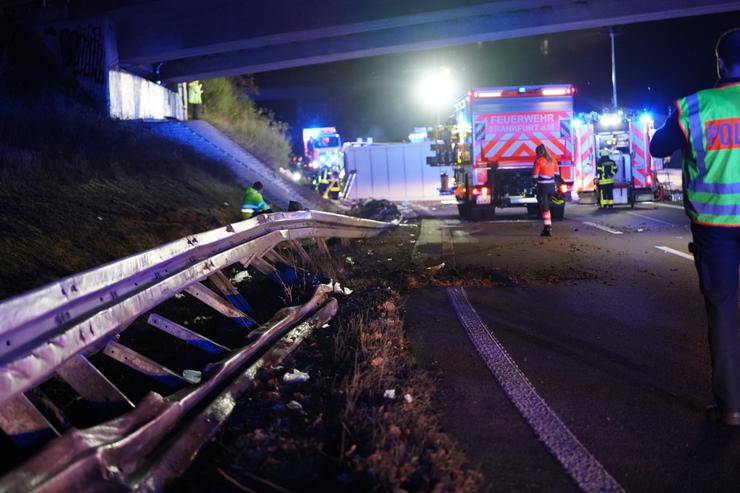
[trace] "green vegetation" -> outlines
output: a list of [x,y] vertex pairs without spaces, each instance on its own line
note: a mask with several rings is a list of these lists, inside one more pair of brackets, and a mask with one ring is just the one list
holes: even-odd
[[242,93],[236,81],[229,78],[221,78],[204,81],[203,118],[211,123],[266,164],[275,169],[289,161],[290,143],[286,134],[287,130],[286,124],[275,121],[272,115],[257,108],[252,100]]
[[217,162],[206,158],[185,147],[163,141],[139,123],[112,120],[67,97],[58,96],[30,104],[3,102],[0,106],[0,285],[0,300],[57,279],[161,244],[190,234],[207,230],[240,219],[239,206],[242,191],[230,171]]

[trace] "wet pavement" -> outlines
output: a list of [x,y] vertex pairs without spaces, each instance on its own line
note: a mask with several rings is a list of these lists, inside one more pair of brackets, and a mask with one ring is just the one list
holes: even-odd
[[[592,206],[569,206],[565,220],[554,224],[554,238],[539,238],[541,222],[528,217],[522,209],[503,210],[494,220],[478,222],[459,221],[452,206],[430,205],[415,208],[423,217],[416,253],[424,263],[505,271],[513,281],[511,286],[464,288],[472,307],[544,401],[573,434],[626,491],[739,491],[740,483],[740,431],[705,421],[704,408],[710,401],[710,368],[703,303],[687,246],[691,238],[687,220],[679,206],[644,204],[601,212]],[[494,491],[578,491],[578,487],[521,416],[463,330],[443,288],[428,288],[416,292],[408,301],[406,319],[408,336],[421,366],[436,373],[439,389],[438,399],[448,430],[456,436],[471,459],[479,464]]]

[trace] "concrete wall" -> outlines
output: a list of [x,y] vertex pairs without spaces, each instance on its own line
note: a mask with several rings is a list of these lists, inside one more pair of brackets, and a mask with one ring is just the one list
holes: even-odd
[[182,120],[187,119],[187,109],[185,84],[176,84],[177,90],[173,91],[140,76],[134,75],[121,69],[119,59],[115,28],[109,18],[104,17],[72,21],[58,21],[37,26],[36,32],[48,52],[56,61],[65,74],[76,81],[79,86],[98,106],[100,110],[115,118],[124,119],[157,119],[174,118]]
[[178,91],[174,92],[165,87],[129,73],[117,70],[111,70],[108,75],[109,107],[110,116],[121,119],[158,119],[173,118],[181,120],[187,119],[186,91],[185,84],[178,84]]
[[441,172],[447,172],[449,176],[453,175],[452,168],[448,166],[433,167],[426,164],[426,157],[433,155],[429,143],[402,143],[398,144],[373,144],[360,147],[350,147],[345,150],[345,164],[347,172],[356,172],[356,179],[348,195],[347,199],[365,199],[369,198],[395,200],[432,200],[439,199],[440,176]]

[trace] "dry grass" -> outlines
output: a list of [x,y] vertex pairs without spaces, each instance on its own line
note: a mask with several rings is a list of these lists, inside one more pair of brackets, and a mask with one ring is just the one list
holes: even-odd
[[[342,390],[345,397],[341,418],[344,425],[343,449],[345,459],[352,470],[374,474],[386,491],[441,491],[470,492],[479,489],[482,479],[481,474],[467,466],[465,457],[456,447],[452,439],[441,431],[432,402],[434,387],[429,377],[416,367],[404,337],[403,324],[399,309],[400,297],[395,293],[388,291],[387,299],[364,314],[356,316],[342,326],[335,342],[337,359],[353,361],[352,370],[343,381]],[[395,398],[383,397],[390,390],[395,392]]]
[[204,105],[203,118],[211,123],[237,143],[246,149],[263,162],[275,169],[286,164],[289,160],[290,144],[287,134],[287,126],[283,123],[276,121],[271,114],[262,111],[256,107],[253,101],[240,91],[232,80],[227,78],[209,80],[204,82]]
[[239,203],[242,192],[232,174],[218,162],[206,158],[185,147],[163,141],[139,124],[112,120],[69,98],[55,96],[28,104],[6,101],[0,102],[0,279],[0,299],[76,272],[197,232],[208,230],[239,219]]

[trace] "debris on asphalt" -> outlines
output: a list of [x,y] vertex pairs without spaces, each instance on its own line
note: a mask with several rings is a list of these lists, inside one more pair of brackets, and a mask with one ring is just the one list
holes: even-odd
[[385,399],[394,400],[395,400],[396,396],[396,390],[394,389],[386,389],[383,396]]
[[445,262],[443,262],[439,264],[434,266],[427,267],[427,270],[430,270],[432,274],[435,274],[445,267]]
[[292,400],[285,405],[286,408],[293,411],[299,411],[303,409],[303,406],[298,402],[294,400]]
[[233,284],[239,284],[246,281],[249,281],[252,277],[249,272],[245,269],[235,275],[231,280]]
[[412,395],[408,393],[407,393],[405,394],[404,395],[404,399],[407,403],[411,404],[413,401],[414,400]]
[[354,265],[355,263],[352,257],[348,256],[345,258],[345,262],[349,264],[350,265]]
[[193,384],[199,384],[202,376],[200,371],[188,369],[184,369],[182,373],[182,377],[189,382]]
[[283,382],[288,383],[300,383],[308,381],[310,378],[309,374],[301,371],[297,369],[292,369],[294,370],[283,375]]
[[395,221],[399,223],[403,216],[397,206],[388,200],[383,199],[379,200],[371,199],[361,203],[353,205],[349,213],[350,215],[363,218],[389,222]]

